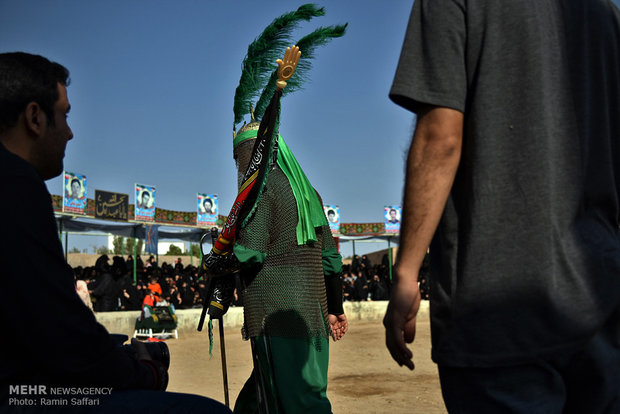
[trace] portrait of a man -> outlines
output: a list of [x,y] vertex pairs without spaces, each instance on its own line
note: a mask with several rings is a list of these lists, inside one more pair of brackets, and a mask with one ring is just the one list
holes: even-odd
[[64,172],[64,188],[63,207],[63,211],[73,213],[84,214],[86,206],[86,198],[87,194],[86,185],[86,176],[74,173]]
[[389,210],[389,214],[388,223],[392,224],[396,224],[400,223],[398,211],[396,209],[392,208]]
[[332,223],[337,223],[337,218],[335,210],[331,209],[329,209],[327,213],[327,217],[329,222]]
[[146,190],[143,190],[140,196],[137,207],[141,209],[150,209],[149,205],[151,197],[150,192]]
[[75,200],[78,200],[82,198],[82,185],[81,181],[77,178],[73,177],[71,181],[70,186],[70,191],[67,191],[67,198]]
[[213,208],[213,202],[210,198],[206,197],[208,198],[204,198],[202,203],[202,207],[204,211],[204,214],[210,215],[215,214],[215,212]]

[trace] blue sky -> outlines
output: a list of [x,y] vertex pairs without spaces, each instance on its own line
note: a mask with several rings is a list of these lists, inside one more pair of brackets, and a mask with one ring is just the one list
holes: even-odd
[[[70,68],[72,81],[68,91],[72,107],[69,121],[76,137],[69,143],[65,160],[65,170],[87,175],[89,198],[96,189],[131,194],[134,182],[157,186],[157,206],[170,210],[194,211],[196,192],[218,194],[221,214],[227,214],[236,195],[236,174],[232,156],[233,95],[240,76],[240,66],[248,45],[274,17],[298,7],[302,2],[239,0],[126,1],[44,0],[0,0],[0,51],[24,51],[43,55]],[[404,173],[404,153],[410,141],[414,115],[389,102],[388,95],[413,1],[343,0],[321,3],[328,13],[300,26],[295,39],[322,25],[349,23],[345,36],[318,50],[307,88],[283,99],[280,131],[326,204],[340,205],[342,222],[381,222],[383,206],[400,203]],[[47,181],[50,193],[61,194],[62,181],[58,178]]]
[[[72,82],[68,90],[72,108],[69,120],[75,137],[68,145],[64,168],[87,176],[89,197],[98,189],[131,194],[134,183],[156,185],[158,207],[193,212],[197,192],[219,194],[220,212],[226,215],[236,195],[236,175],[232,154],[233,97],[248,44],[278,15],[296,9],[303,2],[261,1],[168,1],[0,0],[0,52],[19,50],[43,55],[64,65],[71,71]],[[389,102],[388,93],[399,55],[412,1],[392,0],[388,3],[376,1],[343,1],[318,3],[326,7],[326,15],[301,25],[294,38],[299,38],[320,25],[350,23],[345,36],[318,50],[306,88],[283,99],[280,131],[325,203],[340,205],[342,222],[381,222],[383,206],[400,203],[404,172],[404,152],[409,144],[413,115]],[[50,193],[61,194],[62,181],[58,178],[47,182]]]

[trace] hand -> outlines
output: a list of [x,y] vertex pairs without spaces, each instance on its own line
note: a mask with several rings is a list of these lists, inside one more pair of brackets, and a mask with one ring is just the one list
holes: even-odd
[[348,322],[345,314],[337,315],[332,314],[328,314],[328,319],[332,333],[332,337],[334,341],[340,340],[348,330]]
[[203,258],[202,270],[207,276],[215,278],[231,275],[240,269],[240,264],[235,255],[233,254],[219,255],[212,252]]
[[406,345],[406,343],[412,343],[415,337],[416,323],[416,318],[420,305],[420,295],[417,281],[417,277],[398,277],[398,270],[396,270],[397,275],[396,280],[383,322],[386,330],[386,345],[392,357],[400,366],[405,365],[412,371],[414,368],[414,364],[412,359],[413,355],[411,351]]
[[152,360],[152,359],[144,343],[135,338],[131,338],[131,344],[132,346],[135,350],[137,355],[137,359],[140,360]]
[[301,55],[298,46],[296,46],[286,48],[285,54],[283,59],[277,59],[276,62],[278,65],[278,81],[276,82],[278,89],[283,89],[286,85],[286,81],[290,79],[293,75]]

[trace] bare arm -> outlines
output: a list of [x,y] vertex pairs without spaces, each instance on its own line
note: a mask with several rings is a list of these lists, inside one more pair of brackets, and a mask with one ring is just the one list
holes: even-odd
[[454,180],[461,156],[463,125],[463,113],[447,108],[434,107],[419,112],[417,124],[407,161],[404,195],[403,217],[401,225],[400,244],[395,269],[395,284],[384,320],[386,331],[386,344],[392,356],[399,365],[407,365],[410,369],[414,368],[411,352],[404,342],[411,343],[415,336],[415,324],[420,302],[418,283],[418,275],[424,256],[439,222]]

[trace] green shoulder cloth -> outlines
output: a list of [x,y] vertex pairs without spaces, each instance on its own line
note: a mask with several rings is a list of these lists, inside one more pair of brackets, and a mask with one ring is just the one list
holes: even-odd
[[323,208],[317,194],[291,151],[280,134],[278,137],[278,148],[277,163],[287,177],[296,200],[299,220],[296,229],[298,246],[311,242],[316,242],[317,238],[315,228],[323,225],[327,225],[327,220]]
[[[277,163],[287,177],[297,204],[298,218],[299,218],[296,229],[297,239],[298,245],[317,242],[317,238],[315,228],[328,224],[322,205],[316,192],[309,181],[292,152],[280,134],[278,134],[278,146]],[[249,130],[241,133],[235,138],[233,145],[235,147],[246,140],[256,138],[257,130]]]

